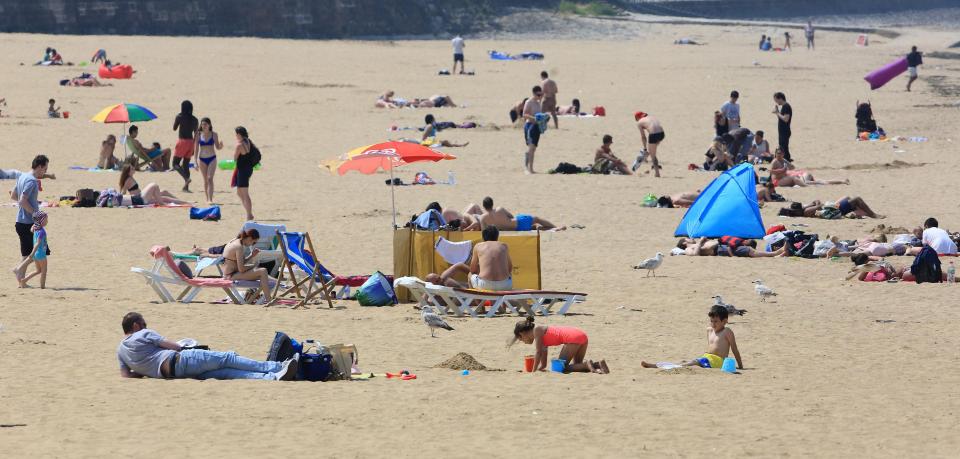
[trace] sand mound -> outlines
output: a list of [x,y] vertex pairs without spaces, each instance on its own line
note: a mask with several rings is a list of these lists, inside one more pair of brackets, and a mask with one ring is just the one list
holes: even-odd
[[444,368],[456,370],[483,371],[489,369],[478,361],[472,356],[464,352],[460,352],[453,357],[435,366],[438,368]]
[[891,226],[889,227],[883,224],[879,224],[872,229],[867,232],[870,234],[908,234],[912,232],[906,228]]
[[658,370],[656,374],[667,375],[695,374],[699,372],[693,367],[677,367],[679,368],[662,369]]
[[926,166],[926,163],[911,163],[899,160],[894,160],[893,162],[885,163],[861,164],[853,164],[844,166],[839,169],[846,170],[862,170],[885,169],[896,169],[918,167]]

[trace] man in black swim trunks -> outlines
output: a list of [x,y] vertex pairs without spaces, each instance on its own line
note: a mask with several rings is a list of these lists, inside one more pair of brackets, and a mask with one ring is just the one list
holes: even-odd
[[541,101],[544,93],[539,85],[532,88],[532,97],[527,100],[524,104],[521,116],[524,121],[524,129],[525,143],[528,149],[525,155],[524,165],[526,174],[534,174],[533,165],[534,157],[540,138],[541,131],[536,119],[536,115],[542,111],[542,106]]
[[[642,111],[635,112],[635,119],[637,122],[637,126],[641,133],[641,138],[643,145],[643,150],[649,155],[655,175],[655,177],[660,177],[660,172],[661,167],[658,160],[657,153],[658,145],[665,139],[665,134],[661,124],[658,119]],[[637,169],[644,155],[642,153],[634,164],[633,171]]]

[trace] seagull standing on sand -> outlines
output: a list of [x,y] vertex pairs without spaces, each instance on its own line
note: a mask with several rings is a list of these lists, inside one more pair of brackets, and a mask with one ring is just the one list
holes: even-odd
[[742,316],[748,311],[744,309],[737,309],[734,305],[725,303],[720,295],[717,295],[713,297],[715,300],[715,306],[719,306],[724,307],[727,311],[729,315],[738,315]]
[[639,264],[633,267],[636,269],[647,269],[647,276],[644,277],[649,277],[652,272],[655,277],[655,270],[659,268],[662,263],[664,257],[662,253],[658,252],[655,257],[646,259]]
[[760,298],[761,302],[765,302],[768,297],[777,296],[777,295],[772,289],[768,287],[763,284],[762,280],[758,279],[752,282],[757,285],[755,285],[755,290]]
[[449,325],[440,316],[433,312],[433,307],[429,305],[424,305],[421,311],[421,316],[423,321],[429,328],[431,333],[431,337],[435,337],[435,329],[440,328],[452,331],[455,329]]

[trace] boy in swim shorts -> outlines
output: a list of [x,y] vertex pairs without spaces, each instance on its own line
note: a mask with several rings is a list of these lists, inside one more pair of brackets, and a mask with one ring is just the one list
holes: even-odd
[[[728,319],[728,310],[723,306],[714,304],[708,313],[710,320],[707,337],[708,341],[708,347],[706,352],[700,356],[691,360],[682,362],[680,366],[698,366],[704,368],[721,368],[723,361],[731,351],[736,359],[738,369],[743,369],[742,360],[738,349],[733,331],[726,327]],[[641,365],[645,368],[657,368],[661,365],[642,361]]]

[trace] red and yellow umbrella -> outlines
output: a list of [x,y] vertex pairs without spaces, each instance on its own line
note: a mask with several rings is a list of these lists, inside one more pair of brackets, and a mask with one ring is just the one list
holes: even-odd
[[392,141],[370,145],[352,150],[336,160],[326,161],[320,165],[341,176],[350,171],[357,171],[366,175],[370,175],[381,169],[391,171],[391,195],[393,207],[393,223],[396,228],[396,216],[394,192],[393,168],[415,162],[429,161],[452,160],[457,157],[427,147],[416,143],[397,141]]
[[122,103],[106,107],[90,120],[94,122],[105,123],[118,123],[141,122],[148,121],[158,118],[155,114],[142,105]]

